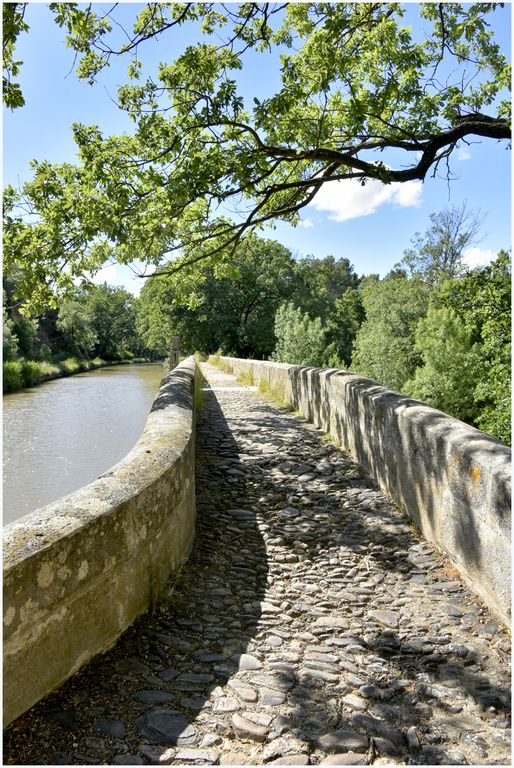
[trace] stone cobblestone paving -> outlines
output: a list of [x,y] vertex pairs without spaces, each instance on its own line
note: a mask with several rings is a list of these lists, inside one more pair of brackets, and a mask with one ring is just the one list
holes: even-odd
[[265,400],[224,373],[204,364],[202,368],[210,383],[199,418],[197,441],[197,540],[191,557],[180,576],[170,581],[163,602],[129,629],[115,646],[14,723],[4,735],[4,764],[225,765],[510,764],[510,648],[508,635],[463,585],[456,572],[439,557],[364,473],[314,427]]

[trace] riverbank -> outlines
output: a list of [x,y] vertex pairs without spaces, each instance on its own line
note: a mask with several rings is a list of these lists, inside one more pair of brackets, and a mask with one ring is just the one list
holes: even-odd
[[139,364],[153,362],[149,358],[137,357],[109,361],[98,357],[90,360],[83,359],[76,357],[70,357],[60,361],[9,361],[3,363],[3,395],[19,391],[25,388],[32,387],[50,380],[56,379],[109,366],[135,363]]

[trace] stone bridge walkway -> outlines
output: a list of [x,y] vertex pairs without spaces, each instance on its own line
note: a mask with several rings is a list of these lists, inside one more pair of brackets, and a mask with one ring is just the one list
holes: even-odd
[[179,578],[170,583],[163,602],[128,631],[112,651],[104,655],[11,726],[5,737],[4,764],[252,764],[256,765],[463,764],[510,764],[509,700],[509,648],[507,636],[432,549],[366,476],[316,429],[236,383],[234,378],[205,365],[204,371],[212,388],[206,391],[198,429],[198,535],[192,557]]

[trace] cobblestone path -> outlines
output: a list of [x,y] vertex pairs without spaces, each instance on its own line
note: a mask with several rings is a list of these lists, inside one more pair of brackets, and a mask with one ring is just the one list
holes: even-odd
[[366,476],[312,426],[262,399],[230,377],[205,364],[204,371],[211,385],[198,421],[198,535],[192,558],[179,579],[170,583],[164,602],[136,623],[111,650],[12,725],[5,737],[4,764],[163,764],[346,765],[373,764],[510,764],[509,701],[510,697],[508,637],[459,580]]

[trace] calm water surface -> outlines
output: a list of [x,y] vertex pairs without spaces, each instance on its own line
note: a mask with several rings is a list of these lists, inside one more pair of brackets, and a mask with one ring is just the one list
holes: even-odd
[[127,454],[141,434],[160,382],[167,370],[159,363],[155,364],[116,366],[53,381],[3,397],[3,452],[4,466],[3,523],[8,523],[93,481]]

